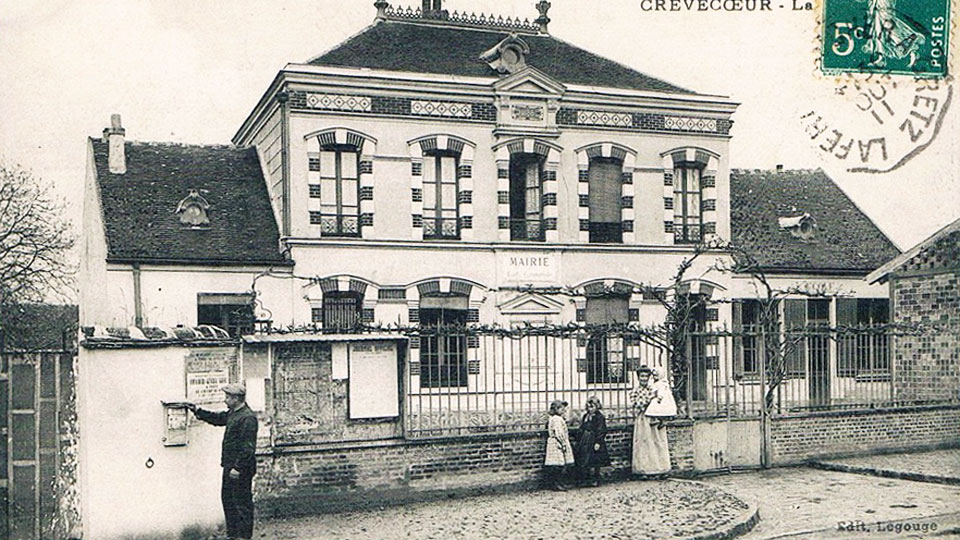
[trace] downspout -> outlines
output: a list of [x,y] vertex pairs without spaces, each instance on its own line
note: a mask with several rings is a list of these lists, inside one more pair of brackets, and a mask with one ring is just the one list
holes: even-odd
[[142,329],[143,322],[142,305],[141,282],[141,277],[140,262],[134,262],[132,271],[133,275],[135,322],[135,326]]
[[290,144],[289,113],[289,95],[285,90],[277,94],[277,100],[280,104],[281,118],[281,157],[282,191],[282,212],[281,237],[289,237],[291,233],[291,190],[289,148]]

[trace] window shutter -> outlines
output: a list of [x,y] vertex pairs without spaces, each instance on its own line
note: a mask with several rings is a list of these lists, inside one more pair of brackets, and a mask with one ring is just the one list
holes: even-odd
[[734,356],[733,365],[733,374],[736,379],[742,377],[744,369],[743,340],[742,334],[744,332],[742,320],[742,310],[743,306],[741,302],[733,302],[732,307],[732,322],[734,335],[733,352]]
[[586,307],[585,320],[586,324],[604,324],[627,323],[629,319],[628,304],[628,297],[609,296],[611,297],[604,297],[588,298]]
[[595,158],[590,161],[589,174],[589,220],[594,223],[618,223],[622,220],[621,211],[621,198],[622,194],[621,181],[622,163],[618,160]]
[[786,299],[784,303],[784,318],[787,343],[796,343],[786,356],[785,361],[786,373],[803,373],[806,355],[806,338],[799,337],[804,331],[807,323],[806,316],[807,308],[805,299]]
[[[839,376],[856,376],[856,336],[848,334],[840,334],[838,341],[838,365],[837,367]],[[837,327],[846,327],[857,326],[858,300],[850,298],[837,298],[836,303]]]

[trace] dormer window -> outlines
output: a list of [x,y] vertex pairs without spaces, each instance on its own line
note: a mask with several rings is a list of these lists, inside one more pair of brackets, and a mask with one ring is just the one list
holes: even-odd
[[781,229],[788,231],[793,236],[802,240],[810,240],[814,235],[817,227],[815,219],[806,212],[801,215],[792,217],[782,217],[778,218],[778,222]]
[[495,46],[482,54],[481,59],[486,62],[499,73],[504,74],[510,74],[515,73],[521,70],[526,66],[525,57],[530,50],[528,45],[514,33],[510,35]]
[[175,211],[179,216],[180,224],[196,228],[205,227],[209,225],[209,218],[207,212],[210,206],[208,202],[201,196],[197,190],[190,190],[189,194],[183,199],[179,203]]

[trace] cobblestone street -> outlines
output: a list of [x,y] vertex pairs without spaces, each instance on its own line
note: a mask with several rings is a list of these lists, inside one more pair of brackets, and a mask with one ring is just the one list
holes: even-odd
[[410,538],[425,539],[461,538],[466,539],[642,539],[688,537],[727,528],[749,511],[748,506],[717,488],[682,480],[620,482],[595,488],[572,489],[568,492],[536,491],[416,504],[377,510],[268,521],[257,526],[261,536],[272,539],[304,539],[325,538],[345,540]]

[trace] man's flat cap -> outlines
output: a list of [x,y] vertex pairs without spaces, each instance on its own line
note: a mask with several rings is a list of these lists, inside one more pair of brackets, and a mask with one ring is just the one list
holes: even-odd
[[244,385],[239,383],[233,383],[222,386],[222,391],[227,394],[239,396],[245,396],[246,390]]

